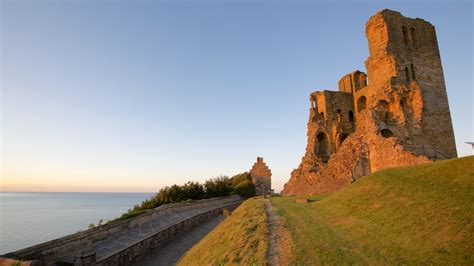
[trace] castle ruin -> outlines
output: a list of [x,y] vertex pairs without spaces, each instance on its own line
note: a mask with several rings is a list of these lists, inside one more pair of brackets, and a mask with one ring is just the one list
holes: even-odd
[[290,180],[286,183],[283,191],[283,195],[323,193],[333,192],[365,175],[386,168],[411,165],[432,161],[457,157],[454,136],[440,56],[435,29],[433,25],[422,19],[413,19],[402,16],[399,12],[384,9],[371,17],[366,25],[366,35],[369,46],[369,56],[365,62],[367,74],[357,70],[342,77],[338,83],[339,91],[316,91],[310,95],[310,115],[309,115],[306,152],[299,167],[292,172]]
[[255,187],[255,195],[258,196],[266,195],[271,193],[271,171],[268,167],[264,162],[262,157],[257,157],[257,162],[255,163],[250,171],[250,176],[251,174],[252,181]]

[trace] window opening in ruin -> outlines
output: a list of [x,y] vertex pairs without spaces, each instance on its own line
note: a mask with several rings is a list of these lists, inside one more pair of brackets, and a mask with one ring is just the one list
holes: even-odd
[[385,100],[380,100],[379,103],[379,108],[380,108],[379,112],[379,116],[381,120],[387,122],[389,120],[390,114],[388,106],[388,102]]
[[416,42],[415,35],[415,28],[412,27],[410,30],[411,34],[412,43],[414,46]]
[[383,137],[388,138],[392,137],[394,136],[391,130],[387,129],[382,129],[380,132]]
[[366,98],[365,96],[361,96],[360,98],[359,96],[358,103],[358,110],[359,112],[365,109],[366,107]]
[[353,111],[349,111],[349,122],[354,122],[354,116]]
[[405,106],[405,100],[403,99],[401,99],[399,103],[401,108],[404,108]]
[[388,102],[385,100],[380,100],[379,103],[380,107],[385,108],[383,109],[388,109]]
[[403,34],[403,38],[405,45],[408,45],[409,43],[408,36],[408,32],[407,27],[403,26],[402,29]]
[[414,66],[412,63],[411,65],[412,79],[415,80],[416,80],[415,72],[414,67]]
[[348,134],[344,133],[342,133],[339,137],[339,145],[341,145],[348,136]]
[[405,67],[405,69],[406,81],[409,82],[410,80],[408,67]]
[[324,161],[322,162],[327,162],[329,158],[329,142],[326,134],[321,132],[317,135],[315,153]]
[[321,112],[320,115],[323,119],[325,119],[324,114],[324,112]]

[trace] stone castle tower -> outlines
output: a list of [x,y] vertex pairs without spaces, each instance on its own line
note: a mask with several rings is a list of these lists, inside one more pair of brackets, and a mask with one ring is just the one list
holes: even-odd
[[255,187],[255,192],[256,196],[266,195],[270,193],[271,191],[271,171],[268,167],[264,162],[262,157],[257,157],[257,162],[255,163],[250,171],[250,176],[251,174],[252,181]]
[[317,91],[310,95],[310,116],[308,124],[308,141],[305,155],[299,167],[292,172],[292,177],[283,190],[283,195],[333,192],[361,177],[381,169],[398,166],[412,165],[433,160],[453,158],[457,156],[451,119],[439,50],[434,26],[419,18],[413,19],[402,16],[399,12],[383,10],[371,17],[366,25],[366,34],[369,45],[369,56],[365,63],[367,70],[367,74],[358,70],[344,76],[338,82],[339,91]]

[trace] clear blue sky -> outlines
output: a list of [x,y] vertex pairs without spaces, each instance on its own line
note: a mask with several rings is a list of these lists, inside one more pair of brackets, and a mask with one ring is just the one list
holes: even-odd
[[436,25],[459,155],[471,155],[471,150],[463,141],[473,141],[473,7],[470,2],[436,1],[403,1],[376,3],[359,1],[333,3],[328,2],[250,1],[128,1],[11,1],[1,0],[2,167],[3,189],[50,191],[157,191],[161,186],[193,180],[201,181],[217,175],[231,175],[250,169],[257,156],[263,156],[273,171],[273,186],[278,192],[288,179],[292,169],[297,167],[304,153],[309,105],[308,96],[313,90],[336,89],[340,77],[356,69],[365,71],[364,62],[368,55],[364,24],[376,11],[386,8],[397,10],[406,16],[423,18]]

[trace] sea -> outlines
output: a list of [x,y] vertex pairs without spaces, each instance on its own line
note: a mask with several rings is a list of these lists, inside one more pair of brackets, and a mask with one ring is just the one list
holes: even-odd
[[92,223],[97,224],[100,220],[107,221],[115,218],[142,201],[151,197],[154,193],[100,193],[78,192],[55,192],[51,193],[37,192],[0,192],[0,255],[54,239],[86,229]]

